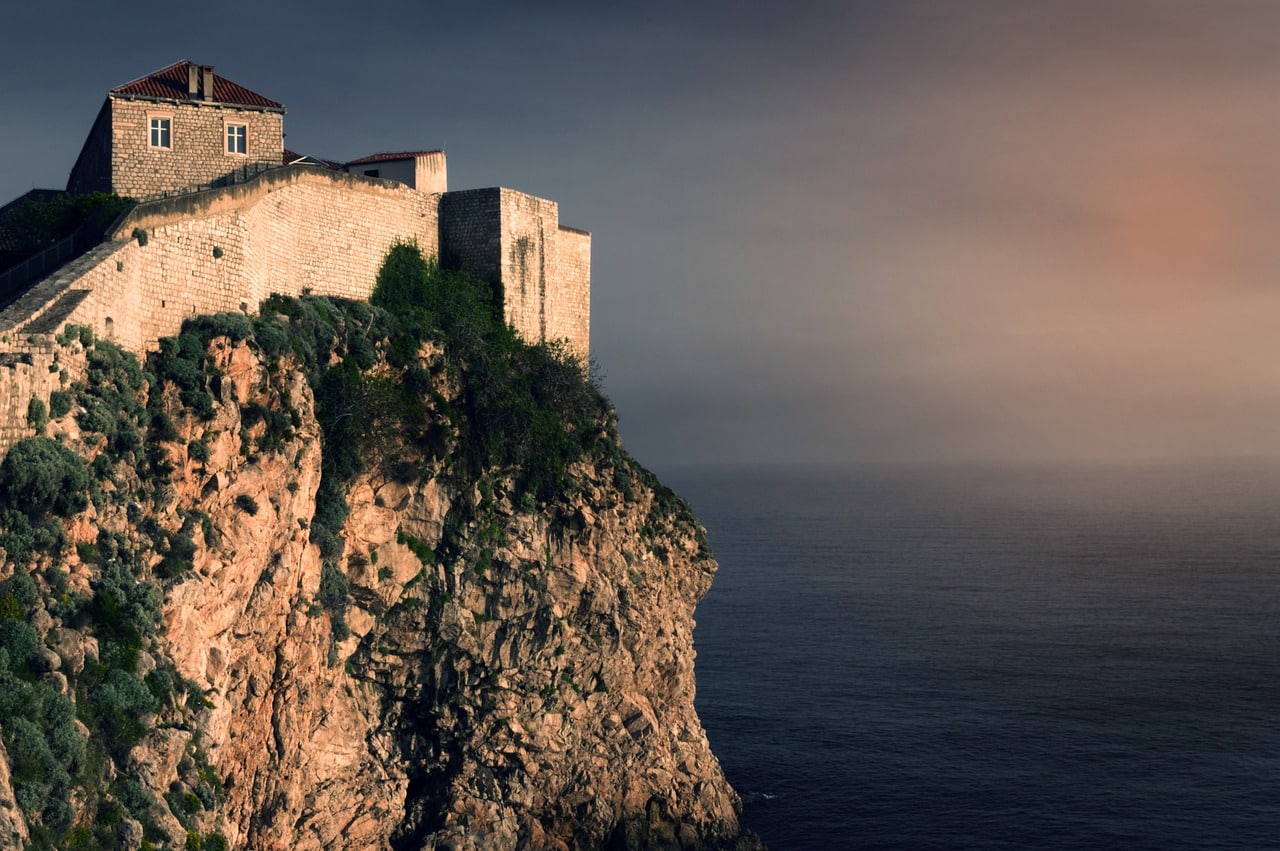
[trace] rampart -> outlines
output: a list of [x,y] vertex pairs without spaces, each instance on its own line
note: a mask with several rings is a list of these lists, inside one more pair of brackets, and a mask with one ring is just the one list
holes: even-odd
[[50,338],[68,325],[82,325],[138,354],[155,348],[159,338],[177,333],[188,316],[229,311],[251,313],[271,294],[299,295],[306,293],[367,300],[388,250],[398,241],[413,241],[428,255],[503,286],[505,318],[528,340],[568,339],[572,350],[585,357],[589,347],[590,235],[558,225],[557,204],[505,188],[428,195],[394,182],[298,164],[268,171],[246,183],[139,204],[115,225],[109,240],[42,281],[0,315],[0,453],[29,432],[25,409],[33,396],[46,401],[67,364],[56,364]]
[[[300,294],[304,291],[351,298],[368,298],[381,262],[396,240],[413,240],[428,254],[437,251],[437,197],[419,193],[400,185],[307,166],[274,169],[245,184],[139,204],[116,225],[110,241],[38,286],[40,306],[19,302],[0,314],[0,331],[56,333],[65,323],[87,325],[97,334],[138,352],[153,348],[160,337],[176,333],[184,319],[195,314],[229,311],[253,312],[270,293]],[[78,303],[55,321],[39,322],[72,298]]]
[[560,226],[558,203],[504,187],[448,192],[442,196],[440,208],[440,257],[444,264],[501,285],[505,317],[528,340],[567,339],[571,350],[584,357],[589,354],[590,239],[588,232]]

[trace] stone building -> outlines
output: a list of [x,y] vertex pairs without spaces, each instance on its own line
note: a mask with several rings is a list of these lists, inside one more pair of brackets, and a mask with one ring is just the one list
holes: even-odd
[[238,173],[245,176],[283,163],[283,105],[214,73],[213,66],[199,66],[185,60],[110,90],[72,171],[66,188],[73,193],[112,191],[141,201],[205,188]]
[[368,177],[395,180],[419,191],[429,193],[442,193],[447,191],[447,171],[444,151],[382,153],[360,158],[344,164],[346,171]]

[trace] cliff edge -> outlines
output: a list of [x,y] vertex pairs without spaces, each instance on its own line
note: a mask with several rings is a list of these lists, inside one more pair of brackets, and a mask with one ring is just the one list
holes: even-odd
[[225,315],[194,320],[146,362],[72,328],[55,347],[64,387],[27,412],[38,435],[16,445],[0,465],[0,579],[0,845],[37,848],[655,848],[760,848],[738,825],[739,800],[724,778],[694,711],[692,613],[717,569],[689,507],[620,450],[612,412],[576,362],[552,345],[527,346],[498,320],[483,286],[427,264],[412,246],[400,246],[388,257],[373,304],[308,297],[270,299],[257,317]]

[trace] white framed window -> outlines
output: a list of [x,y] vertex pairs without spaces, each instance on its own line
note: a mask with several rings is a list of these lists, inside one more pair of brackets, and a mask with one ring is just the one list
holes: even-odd
[[171,118],[166,116],[151,116],[149,120],[149,144],[151,148],[172,149],[172,137]]
[[247,126],[243,124],[234,124],[228,123],[226,126],[226,151],[229,154],[242,155],[247,155]]

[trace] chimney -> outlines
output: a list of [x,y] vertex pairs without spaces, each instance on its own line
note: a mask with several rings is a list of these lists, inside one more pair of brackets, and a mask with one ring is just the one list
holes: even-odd
[[188,63],[188,97],[193,100],[197,98],[199,83],[199,69],[195,64]]
[[213,66],[202,66],[203,78],[203,97],[205,101],[210,101],[214,100],[214,79]]

